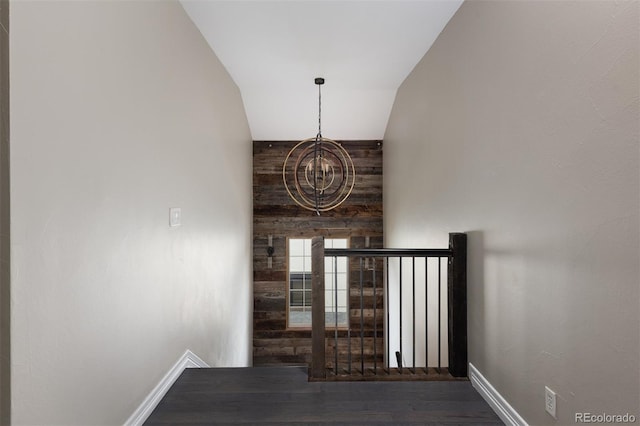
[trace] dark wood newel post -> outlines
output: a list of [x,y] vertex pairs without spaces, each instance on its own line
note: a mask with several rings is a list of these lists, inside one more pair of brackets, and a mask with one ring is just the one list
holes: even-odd
[[325,345],[325,288],[324,265],[324,237],[314,237],[312,240],[312,349],[311,378],[320,379],[326,378]]
[[448,263],[448,358],[450,374],[455,377],[468,377],[467,336],[467,235],[463,233],[449,233],[449,247],[453,254]]

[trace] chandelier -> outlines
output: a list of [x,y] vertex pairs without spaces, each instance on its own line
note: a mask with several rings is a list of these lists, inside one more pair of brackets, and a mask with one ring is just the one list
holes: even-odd
[[295,203],[305,209],[313,211],[318,215],[322,212],[329,211],[341,205],[352,193],[355,182],[355,166],[349,154],[342,145],[335,141],[322,137],[321,120],[321,87],[324,83],[324,78],[315,78],[315,83],[318,87],[318,132],[315,137],[302,140],[291,149],[285,159],[283,167],[283,179],[286,190]]

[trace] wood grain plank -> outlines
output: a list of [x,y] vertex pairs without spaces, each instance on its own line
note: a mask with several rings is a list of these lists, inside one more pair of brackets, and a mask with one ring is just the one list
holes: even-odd
[[[414,381],[429,377],[432,381],[346,382],[308,382],[307,367],[284,367],[231,368],[211,369],[188,369],[183,372],[146,421],[145,425],[246,424],[354,424],[362,425],[395,424],[418,425],[431,424],[454,425],[501,425],[501,421],[488,405],[466,380],[451,381],[451,376],[439,374],[432,370],[420,376],[414,375]],[[289,355],[263,359],[280,362],[286,359],[293,360],[301,358]],[[402,373],[393,372],[396,377],[409,376],[405,368]]]

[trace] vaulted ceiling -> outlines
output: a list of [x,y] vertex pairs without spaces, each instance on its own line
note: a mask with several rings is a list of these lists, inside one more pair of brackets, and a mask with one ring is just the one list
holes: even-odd
[[297,140],[315,136],[318,129],[318,87],[314,83],[314,77],[324,77],[327,81],[322,87],[322,135],[334,139],[382,139],[398,87],[428,50],[463,0],[444,0],[322,1],[288,0],[283,1],[261,0],[254,1],[182,0],[183,6],[240,89],[252,135],[254,140]]

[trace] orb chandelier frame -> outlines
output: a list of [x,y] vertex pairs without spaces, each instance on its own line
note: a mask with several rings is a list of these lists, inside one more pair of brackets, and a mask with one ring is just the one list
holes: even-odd
[[303,208],[315,212],[318,216],[322,212],[330,211],[343,204],[353,191],[356,178],[355,166],[351,157],[347,151],[340,143],[322,136],[321,123],[321,87],[324,83],[324,78],[316,78],[315,83],[318,87],[318,132],[315,137],[302,140],[289,151],[285,159],[282,172],[284,184],[288,194],[297,205]]

